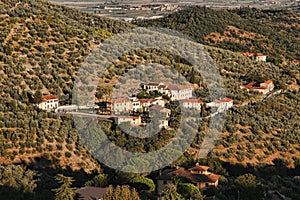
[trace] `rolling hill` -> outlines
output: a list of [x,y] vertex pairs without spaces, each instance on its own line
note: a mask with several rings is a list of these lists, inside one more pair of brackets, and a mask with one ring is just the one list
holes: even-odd
[[139,25],[149,27],[153,26],[173,29],[188,35],[198,42],[209,45],[237,52],[244,52],[248,51],[257,53],[261,52],[269,56],[269,60],[277,64],[287,60],[298,60],[300,56],[299,53],[299,46],[300,28],[299,23],[300,17],[298,14],[285,10],[280,11],[264,10],[260,10],[252,8],[242,8],[234,10],[218,10],[202,7],[192,7],[169,15],[159,19],[140,21],[136,23]]
[[[79,176],[77,185],[81,186],[92,170],[100,170],[100,165],[89,153],[82,143],[74,126],[71,116],[60,116],[37,109],[33,102],[36,92],[51,93],[59,96],[62,104],[69,104],[72,97],[72,89],[76,74],[90,51],[99,43],[117,33],[130,29],[134,26],[84,13],[76,10],[56,5],[40,0],[0,0],[0,161],[2,165],[22,163],[31,168],[42,171],[42,180],[38,188],[39,193],[35,197],[42,200],[45,195],[53,198],[53,193],[49,190],[55,186],[53,174],[63,172]],[[299,163],[299,109],[299,86],[300,80],[299,65],[256,62],[231,51],[254,51],[266,53],[275,61],[278,57],[292,60],[299,58],[299,19],[297,15],[282,11],[274,14],[275,18],[270,18],[272,12],[253,10],[218,11],[196,7],[187,11],[180,11],[157,21],[141,22],[142,25],[155,25],[173,28],[191,36],[197,41],[212,46],[205,46],[223,76],[228,96],[234,99],[236,104],[259,99],[257,94],[240,90],[239,85],[243,82],[271,79],[275,82],[277,88],[283,90],[280,95],[242,107],[238,106],[228,112],[227,121],[220,140],[210,157],[221,158],[224,162],[258,166],[272,164],[275,159],[280,159],[290,168],[297,167]],[[151,49],[131,51],[113,62],[101,81],[112,87],[120,77],[138,63],[158,63],[174,67],[189,80],[195,84],[201,83],[201,75],[191,73],[192,66],[167,52]],[[127,138],[111,132],[111,139],[127,148],[128,146],[141,147]],[[198,148],[209,120],[202,120],[203,126],[193,144],[194,148]],[[213,32],[221,34],[224,38],[221,42],[215,38]],[[162,145],[159,136],[152,145],[158,147]],[[185,154],[184,162],[192,158]],[[262,23],[256,27],[250,24],[258,22]],[[241,39],[245,40],[248,45],[242,45]],[[208,20],[203,20],[205,14]],[[252,22],[246,22],[250,17]],[[195,31],[202,30],[202,34]],[[287,32],[281,33],[279,29]],[[177,164],[182,164],[180,159]],[[190,15],[194,15],[193,20]]]

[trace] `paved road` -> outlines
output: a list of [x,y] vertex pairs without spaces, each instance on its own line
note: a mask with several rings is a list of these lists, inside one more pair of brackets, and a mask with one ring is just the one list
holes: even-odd
[[112,115],[101,115],[90,113],[74,112],[65,112],[61,113],[57,113],[57,114],[62,115],[70,115],[82,117],[95,118],[96,118],[108,119],[114,116]]

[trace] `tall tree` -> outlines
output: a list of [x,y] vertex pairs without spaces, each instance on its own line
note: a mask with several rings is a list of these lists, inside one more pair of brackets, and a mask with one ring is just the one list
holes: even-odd
[[51,190],[55,192],[55,200],[74,200],[75,194],[74,189],[75,191],[75,188],[71,188],[71,186],[74,181],[72,177],[68,177],[63,175],[64,174],[59,174],[55,176],[55,178],[61,186],[59,188]]
[[103,199],[106,200],[140,200],[139,194],[137,193],[135,189],[131,190],[128,185],[118,186],[114,188],[110,185],[107,192],[104,197]]
[[176,185],[172,184],[168,184],[166,188],[163,192],[163,200],[183,200],[183,197],[178,193],[177,192]]
[[37,103],[41,103],[43,99],[43,96],[41,91],[39,90],[38,89],[35,93],[34,98],[34,102]]

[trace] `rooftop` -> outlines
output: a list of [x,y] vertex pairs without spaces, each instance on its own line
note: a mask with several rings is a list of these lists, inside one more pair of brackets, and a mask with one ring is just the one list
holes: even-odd
[[106,193],[108,189],[108,188],[93,187],[89,186],[85,186],[85,187],[80,188],[74,191],[79,195],[79,199],[90,200],[98,199],[103,198]]

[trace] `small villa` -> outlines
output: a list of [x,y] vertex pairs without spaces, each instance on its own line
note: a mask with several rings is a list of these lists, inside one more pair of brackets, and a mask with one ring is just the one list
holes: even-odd
[[225,97],[227,98],[225,98],[218,100],[214,100],[213,102],[207,103],[207,107],[213,107],[217,108],[218,113],[219,112],[222,112],[231,108],[232,106],[233,108],[233,99],[229,98]]
[[129,122],[131,125],[136,126],[140,126],[142,124],[141,121],[141,117],[139,116],[117,116],[116,118],[115,116],[116,122],[118,125],[120,125],[118,124]]
[[40,109],[49,111],[54,110],[59,106],[59,100],[57,96],[51,94],[49,95],[44,95],[42,98],[42,102],[38,104],[37,105],[39,109],[40,107]]
[[169,183],[173,183],[175,177],[184,177],[191,181],[195,186],[201,190],[204,190],[205,188],[212,187],[217,187],[219,181],[220,175],[216,174],[213,173],[208,171],[209,167],[200,165],[197,163],[195,166],[187,170],[182,168],[180,168],[172,170],[166,170],[161,173],[157,178],[156,176],[157,184],[157,188],[158,194],[162,194],[163,191]]
[[261,53],[257,53],[257,54],[250,52],[245,52],[241,53],[242,55],[258,62],[266,62],[267,56]]
[[194,97],[192,95],[193,90],[192,86],[188,85],[174,84],[170,84],[154,82],[149,82],[151,83],[144,83],[142,84],[142,88],[150,92],[151,91],[157,91],[168,96],[169,96],[172,101],[186,99]]
[[258,91],[260,93],[262,93],[264,95],[274,90],[275,86],[272,80],[268,80],[262,83],[253,82],[246,84],[244,84],[240,85],[241,90],[242,89],[246,89],[248,92],[249,90]]
[[194,109],[200,111],[201,109],[201,105],[203,104],[202,100],[198,99],[183,99],[182,101],[181,99],[182,105],[183,107],[189,109]]

